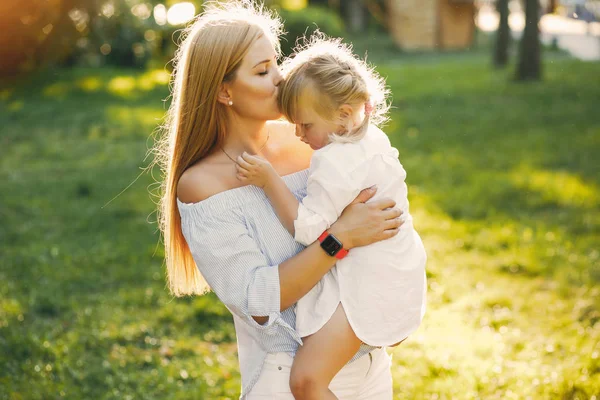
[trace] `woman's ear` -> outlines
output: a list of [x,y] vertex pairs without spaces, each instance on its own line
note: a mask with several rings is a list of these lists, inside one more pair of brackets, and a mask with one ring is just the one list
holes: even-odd
[[220,89],[217,97],[217,101],[224,105],[228,106],[232,105],[232,102],[231,91],[229,87],[228,83],[223,83]]

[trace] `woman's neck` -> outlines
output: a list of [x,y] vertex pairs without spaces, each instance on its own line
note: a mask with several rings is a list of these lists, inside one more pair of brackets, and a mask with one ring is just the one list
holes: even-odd
[[259,154],[265,145],[269,137],[267,124],[266,121],[249,121],[229,121],[227,135],[222,147],[228,153],[236,157],[243,153],[244,151],[251,154]]

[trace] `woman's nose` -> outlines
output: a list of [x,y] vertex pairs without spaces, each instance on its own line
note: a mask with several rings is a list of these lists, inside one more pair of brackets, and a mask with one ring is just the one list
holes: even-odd
[[298,125],[295,125],[295,135],[298,137],[302,137],[302,135],[301,130]]
[[283,76],[282,76],[280,71],[279,68],[275,68],[274,81],[275,86],[279,86],[280,84],[283,80]]

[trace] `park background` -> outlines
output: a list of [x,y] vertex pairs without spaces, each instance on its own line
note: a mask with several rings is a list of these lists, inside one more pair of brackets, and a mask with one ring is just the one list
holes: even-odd
[[[288,35],[283,47],[288,54],[296,36],[316,28],[354,43],[356,52],[374,62],[393,92],[391,122],[385,127],[407,171],[411,209],[428,251],[429,308],[422,327],[392,352],[395,399],[600,399],[600,24],[593,21],[600,8],[595,1],[444,1],[451,11],[462,7],[457,24],[468,24],[469,40],[448,47],[442,39],[449,31],[437,32],[433,42],[409,40],[423,36],[411,22],[434,17],[426,1],[397,0],[299,1],[267,1],[284,17]],[[202,8],[202,1],[122,0],[8,0],[0,4],[0,284],[0,399],[236,399],[241,389],[232,317],[213,295],[175,299],[168,293],[155,211],[157,169],[148,171],[154,134],[169,104],[170,62],[180,28]]]

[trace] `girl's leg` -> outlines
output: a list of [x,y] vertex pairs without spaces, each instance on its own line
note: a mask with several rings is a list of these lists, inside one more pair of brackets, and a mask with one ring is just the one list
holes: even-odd
[[360,349],[361,342],[356,336],[350,326],[343,308],[341,302],[329,321],[316,333],[303,339],[304,345],[299,348],[294,359],[291,372],[290,386],[296,400],[311,399],[309,400],[338,399],[328,388],[332,379],[356,353]]

